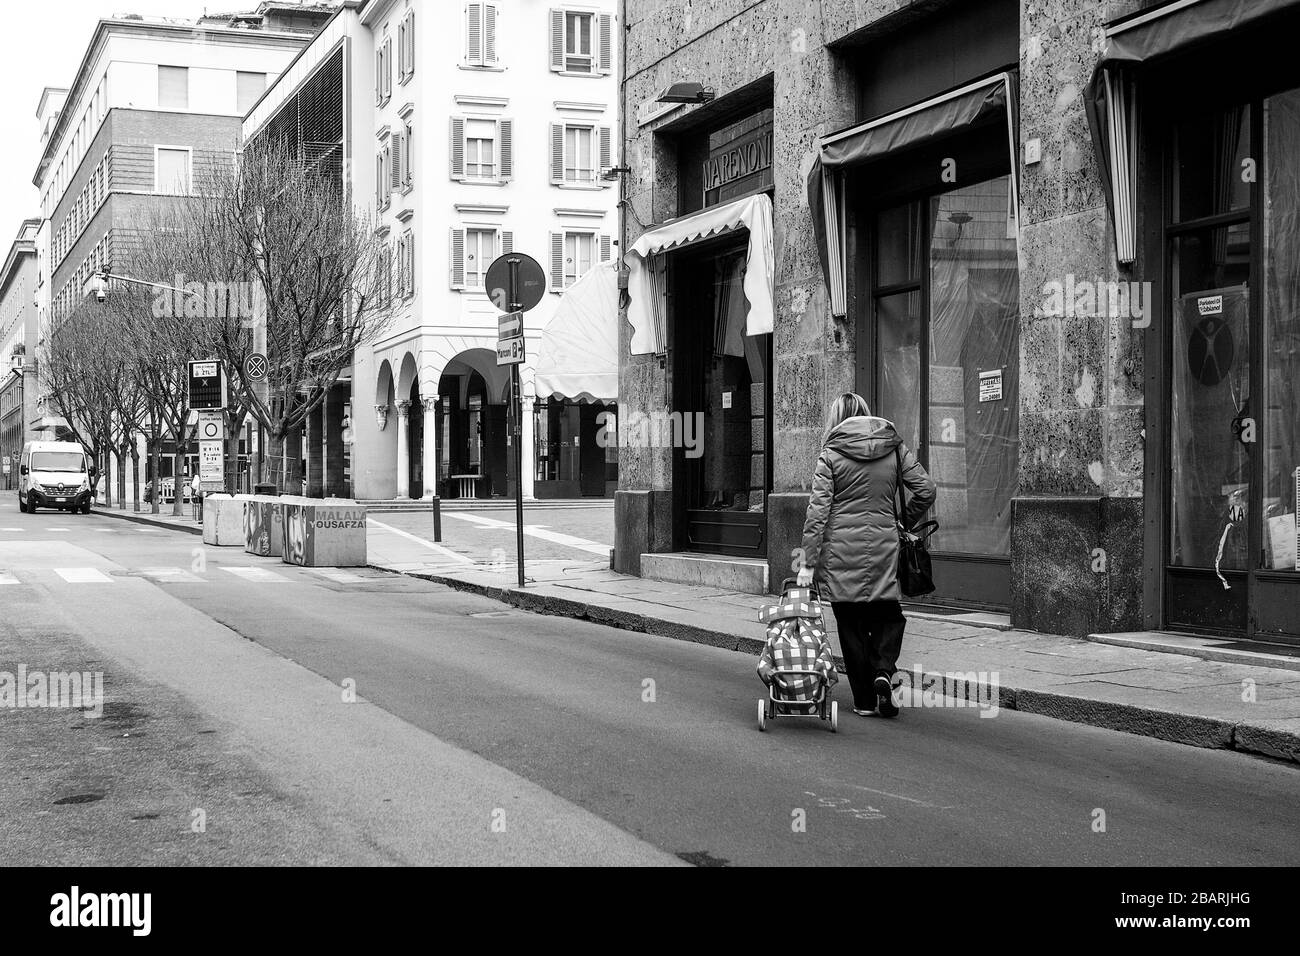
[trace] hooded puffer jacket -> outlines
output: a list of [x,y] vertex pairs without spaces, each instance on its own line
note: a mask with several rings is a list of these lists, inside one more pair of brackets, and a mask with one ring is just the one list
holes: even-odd
[[906,528],[911,528],[935,502],[937,487],[910,450],[904,446],[891,421],[871,416],[848,417],[830,432],[818,459],[803,534],[804,561],[816,571],[823,598],[832,601],[861,602],[902,598],[897,582],[898,536],[895,514],[897,485],[901,478],[905,491],[905,510],[898,517]]

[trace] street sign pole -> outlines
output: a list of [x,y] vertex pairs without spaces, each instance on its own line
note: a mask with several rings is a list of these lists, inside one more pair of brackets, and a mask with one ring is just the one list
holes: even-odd
[[[515,457],[516,483],[516,509],[517,567],[518,585],[522,589],[525,585],[523,517],[522,433],[521,422],[522,415],[521,388],[519,364],[515,363],[511,367],[512,384],[513,442]],[[519,258],[511,257],[509,261],[509,288],[510,310],[515,313],[522,309],[519,292]]]

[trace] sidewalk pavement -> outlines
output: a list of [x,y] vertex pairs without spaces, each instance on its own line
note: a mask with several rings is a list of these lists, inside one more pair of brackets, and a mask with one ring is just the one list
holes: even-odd
[[[1225,749],[1300,763],[1300,671],[1277,665],[1228,662],[971,623],[911,613],[898,666],[913,685],[921,674],[921,686],[963,701],[996,701],[999,707],[1201,747]],[[490,597],[525,610],[584,619],[621,629],[706,644],[759,656],[765,635],[757,611],[773,598],[715,588],[661,582],[612,572],[605,560],[541,560],[526,562],[527,586],[519,589],[513,560],[501,565],[474,563],[413,535],[398,536],[371,529],[370,565]],[[125,512],[116,516],[175,528],[183,523]],[[837,659],[842,664],[834,617],[826,616]],[[198,530],[191,520],[183,530]],[[762,688],[755,676],[756,698]]]

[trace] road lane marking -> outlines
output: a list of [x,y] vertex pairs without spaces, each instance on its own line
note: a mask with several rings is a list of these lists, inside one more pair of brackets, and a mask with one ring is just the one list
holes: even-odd
[[236,566],[232,567],[225,567],[221,569],[251,582],[259,583],[288,582],[287,578],[265,568],[253,566]]
[[17,527],[8,527],[0,529],[1,530],[7,532],[21,532],[25,529]]
[[20,583],[16,576],[9,572],[0,571],[0,586],[7,585],[17,585]]
[[55,568],[54,570],[65,582],[73,584],[92,583],[112,583],[113,579],[96,568]]
[[377,527],[413,541],[450,559],[462,563],[471,564],[475,563],[473,559],[410,533],[376,520],[368,516],[369,523]]
[[63,527],[47,527],[45,530],[49,532],[68,532],[70,529]]
[[344,584],[356,583],[364,580],[362,577],[347,570],[336,568],[305,568],[304,570],[332,581]]
[[139,571],[144,576],[159,583],[203,583],[204,579],[180,568],[144,568]]
[[[608,557],[611,546],[557,532],[547,530],[547,526],[537,525],[525,525],[523,530],[525,535],[602,556]],[[515,523],[480,516],[449,513],[443,517],[474,523],[484,528],[514,531]]]

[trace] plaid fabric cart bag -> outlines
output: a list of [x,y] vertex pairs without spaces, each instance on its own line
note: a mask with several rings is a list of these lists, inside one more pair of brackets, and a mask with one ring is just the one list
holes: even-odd
[[787,580],[780,603],[762,608],[758,619],[767,626],[767,638],[757,666],[757,674],[768,687],[768,697],[759,700],[759,730],[765,729],[767,720],[774,717],[798,716],[815,717],[830,721],[832,730],[837,729],[838,705],[831,700],[831,689],[838,679],[824,618],[823,605],[814,588],[790,587]]

